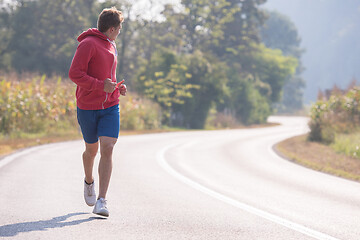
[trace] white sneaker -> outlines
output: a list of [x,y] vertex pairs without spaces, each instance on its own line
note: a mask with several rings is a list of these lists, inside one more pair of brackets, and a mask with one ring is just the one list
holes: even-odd
[[92,184],[87,184],[85,180],[84,181],[84,197],[85,201],[88,206],[94,206],[96,202],[96,198],[95,187],[94,181]]
[[93,212],[95,214],[96,214],[107,217],[109,216],[109,212],[107,208],[107,201],[103,198],[99,198],[96,202]]

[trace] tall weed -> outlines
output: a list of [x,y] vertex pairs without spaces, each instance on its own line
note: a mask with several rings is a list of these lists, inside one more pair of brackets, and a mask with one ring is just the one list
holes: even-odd
[[9,80],[4,77],[0,82],[0,133],[7,135],[22,132],[33,133],[42,132],[56,127],[59,122],[67,122],[73,126],[75,122],[75,116],[76,106],[74,96],[74,91],[75,87],[73,83],[69,81],[63,81],[60,77],[55,80],[51,79],[46,80],[46,75],[41,76],[34,76],[30,78],[21,79],[13,79]]

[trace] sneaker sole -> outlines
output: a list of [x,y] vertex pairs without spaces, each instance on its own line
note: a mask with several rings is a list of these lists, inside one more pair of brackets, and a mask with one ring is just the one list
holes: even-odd
[[84,200],[87,205],[90,206],[94,206],[96,203],[96,196],[93,197],[93,199],[86,199],[84,195]]
[[92,200],[91,202],[91,199],[89,199],[87,200],[84,195],[84,200],[87,205],[90,206],[94,206],[96,203],[96,195]]
[[95,205],[95,202],[94,204],[90,204],[86,202],[87,205],[91,207]]
[[92,212],[95,214],[106,217],[109,217],[109,213],[107,212]]

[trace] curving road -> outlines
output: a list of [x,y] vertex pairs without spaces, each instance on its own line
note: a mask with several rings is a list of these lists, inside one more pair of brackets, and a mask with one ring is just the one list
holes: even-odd
[[108,197],[110,216],[107,220],[91,214],[92,209],[85,205],[82,194],[83,180],[81,155],[83,150],[83,141],[76,141],[45,145],[24,150],[0,160],[0,239],[174,239],[287,239],[343,239],[356,240],[360,239],[360,184],[311,170],[282,159],[273,152],[272,147],[276,142],[308,131],[306,118],[294,117],[270,117],[270,121],[282,123],[281,125],[267,128],[211,131],[198,131],[126,136],[120,137],[114,153],[114,167]]

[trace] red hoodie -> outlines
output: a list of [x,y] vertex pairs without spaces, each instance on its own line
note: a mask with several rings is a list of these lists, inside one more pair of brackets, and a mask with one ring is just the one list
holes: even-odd
[[107,36],[96,29],[93,28],[81,33],[77,39],[80,42],[78,46],[71,64],[69,72],[69,76],[72,81],[77,84],[76,94],[77,104],[78,107],[83,110],[95,110],[108,108],[119,103],[119,99],[120,93],[118,89],[111,93],[106,93],[104,90],[104,80],[107,78],[112,79],[113,82],[116,82],[116,73],[117,57],[115,43],[111,43]]

